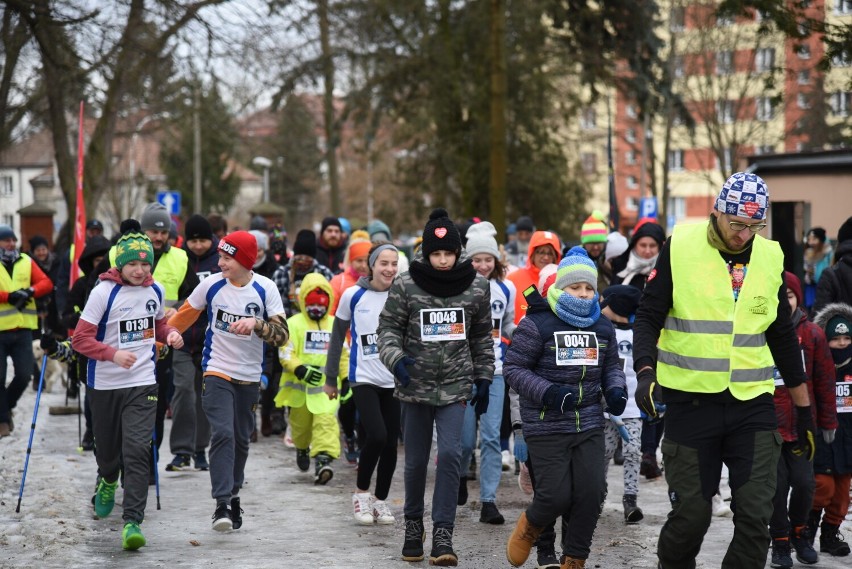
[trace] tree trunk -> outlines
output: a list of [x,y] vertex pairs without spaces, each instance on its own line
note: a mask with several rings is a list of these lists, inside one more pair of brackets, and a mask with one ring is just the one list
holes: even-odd
[[325,137],[326,141],[325,152],[328,174],[331,213],[335,215],[342,215],[346,212],[341,211],[341,205],[336,152],[339,143],[337,133],[334,103],[334,64],[330,40],[330,30],[328,8],[328,0],[317,0],[317,12],[319,21],[324,85],[323,108]]
[[505,31],[505,11],[504,0],[490,0],[490,31],[489,38],[490,72],[489,186],[489,217],[497,230],[499,243],[505,240],[506,205],[507,146],[506,137],[507,77],[504,45]]

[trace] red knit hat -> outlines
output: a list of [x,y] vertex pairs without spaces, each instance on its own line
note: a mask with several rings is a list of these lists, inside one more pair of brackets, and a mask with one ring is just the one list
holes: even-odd
[[254,236],[245,231],[235,231],[221,238],[217,249],[235,258],[239,264],[248,270],[252,270],[257,257],[257,242]]
[[322,288],[316,288],[309,292],[305,297],[305,305],[308,306],[315,305],[319,305],[328,307],[330,302],[329,296]]
[[803,296],[801,282],[796,274],[786,271],[785,270],[784,275],[785,284],[787,289],[793,292],[797,299],[798,306],[802,306],[803,300]]

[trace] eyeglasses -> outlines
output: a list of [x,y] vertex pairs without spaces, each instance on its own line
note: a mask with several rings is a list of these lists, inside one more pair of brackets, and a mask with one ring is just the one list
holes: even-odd
[[549,247],[541,247],[543,248],[536,249],[533,254],[536,256],[543,256],[556,257],[555,252]]
[[756,234],[766,228],[767,224],[765,223],[751,224],[747,224],[739,222],[729,222],[729,225],[732,230],[736,232],[740,232],[747,228],[752,234]]

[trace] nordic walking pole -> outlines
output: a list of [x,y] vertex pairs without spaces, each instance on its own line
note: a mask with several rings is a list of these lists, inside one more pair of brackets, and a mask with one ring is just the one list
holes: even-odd
[[155,486],[155,490],[157,505],[157,510],[161,510],[160,501],[159,476],[158,475],[158,454],[156,432],[156,426],[152,434],[153,446],[152,444],[154,463],[153,467],[154,469]]
[[47,363],[47,353],[43,355],[37,395],[35,403],[29,438],[28,446],[26,454],[24,467],[16,510],[16,514],[20,512],[21,501],[24,489],[26,476],[30,457],[40,400],[43,388],[45,372]]
[[83,396],[82,388],[78,383],[78,392],[77,396],[78,402],[78,407],[77,411],[78,419],[78,443],[77,452],[82,455],[83,454],[82,439],[82,426],[81,428],[82,419],[81,415],[82,415],[81,401]]

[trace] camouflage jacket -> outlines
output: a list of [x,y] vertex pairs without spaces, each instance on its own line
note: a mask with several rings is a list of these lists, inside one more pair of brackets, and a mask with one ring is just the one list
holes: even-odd
[[[494,360],[489,281],[478,274],[467,290],[460,295],[444,298],[431,295],[415,284],[407,271],[398,276],[392,284],[379,322],[378,343],[381,361],[390,371],[406,355],[415,359],[416,363],[408,368],[412,381],[404,388],[395,380],[395,397],[402,401],[441,406],[469,399],[474,381],[481,379],[491,381],[494,369]],[[435,329],[449,320],[456,326],[449,326],[453,332],[460,332],[459,321],[463,311],[465,338],[445,341],[424,341],[421,318],[425,319],[425,326]]]

